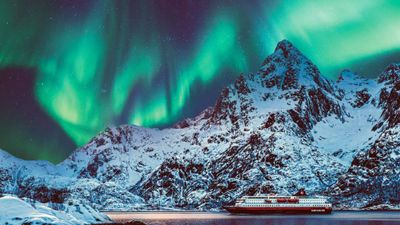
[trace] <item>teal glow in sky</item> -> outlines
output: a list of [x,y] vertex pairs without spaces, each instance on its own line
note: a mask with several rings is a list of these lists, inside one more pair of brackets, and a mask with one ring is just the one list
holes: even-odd
[[[0,113],[0,126],[11,134],[7,137],[0,137],[0,147],[20,157],[46,159],[55,162],[62,160],[77,146],[85,144],[89,139],[108,126],[123,124],[134,124],[142,126],[161,127],[170,125],[185,117],[193,116],[206,107],[213,104],[220,90],[241,73],[256,71],[265,57],[273,51],[277,42],[287,38],[315,63],[319,66],[325,76],[334,79],[340,70],[348,68],[373,77],[388,64],[400,59],[400,2],[395,0],[321,1],[304,0],[270,1],[191,1],[166,0],[152,1],[93,1],[41,0],[33,3],[25,0],[6,0],[0,2],[0,81],[11,80],[16,82],[2,82],[3,105],[6,110]],[[28,76],[32,84],[29,93],[19,93],[21,98],[8,94]],[[53,140],[47,146],[38,133]]]

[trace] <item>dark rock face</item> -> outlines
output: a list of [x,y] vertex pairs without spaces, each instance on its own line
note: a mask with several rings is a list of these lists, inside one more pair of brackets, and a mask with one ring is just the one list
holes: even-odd
[[249,93],[250,93],[250,91],[246,83],[246,81],[243,75],[244,74],[241,74],[238,79],[237,79],[235,83],[235,87],[238,93],[244,95],[245,95]]
[[[233,105],[237,102],[229,102],[229,97],[228,99],[229,93],[229,88],[224,88],[216,103],[211,117],[210,122],[218,124],[218,122],[225,119],[229,117],[231,113],[235,111],[235,105]],[[234,123],[237,120],[233,119],[230,120]],[[235,118],[233,114],[231,118]]]
[[382,114],[382,121],[380,122],[387,122],[387,126],[391,128],[397,126],[400,122],[400,110],[399,112],[400,106],[400,80],[395,83],[394,84],[390,91],[387,92],[386,90],[382,91],[382,93],[386,93],[381,95],[382,96],[380,104],[384,107],[384,110]]
[[400,174],[399,170],[400,160],[400,148],[399,135],[398,131],[394,131],[388,130],[383,133],[376,142],[374,146],[366,152],[359,153],[354,159],[348,171],[344,175],[340,177],[337,183],[332,188],[333,196],[337,205],[344,207],[368,207],[381,204],[398,205],[400,202]]
[[288,111],[292,119],[298,126],[300,130],[304,133],[310,130],[315,123],[319,122],[323,118],[329,116],[327,115],[335,114],[339,117],[343,117],[343,111],[336,99],[327,96],[322,89],[318,88],[319,89],[311,89],[306,92],[302,88],[297,95],[299,98],[299,102],[296,108]]
[[9,171],[5,169],[0,169],[0,190],[6,190],[8,185],[12,182],[13,182],[13,177],[11,176]]
[[37,200],[38,201],[44,203],[52,202],[53,203],[64,203],[66,199],[69,195],[69,190],[66,188],[57,189],[53,188],[49,188],[44,185],[46,184],[40,184],[37,186],[31,184],[33,183],[32,179],[28,179],[23,181],[23,184],[20,184],[19,187],[20,190],[19,197],[25,197]]
[[368,101],[371,97],[372,96],[368,93],[367,89],[363,89],[362,91],[357,91],[356,94],[357,98],[353,105],[355,107],[359,108],[363,106],[364,104],[368,102]]
[[384,71],[378,78],[378,82],[381,83],[392,84],[400,79],[399,74],[400,68],[400,64],[392,64],[388,66]]

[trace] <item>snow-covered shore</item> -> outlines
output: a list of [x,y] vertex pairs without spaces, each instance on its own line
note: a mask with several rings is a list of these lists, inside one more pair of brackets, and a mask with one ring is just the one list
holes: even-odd
[[111,221],[106,215],[88,206],[78,205],[54,204],[46,204],[35,202],[29,199],[22,199],[8,195],[0,198],[0,224],[4,224],[17,225],[30,223],[31,224],[53,224],[62,225],[85,224],[107,223]]

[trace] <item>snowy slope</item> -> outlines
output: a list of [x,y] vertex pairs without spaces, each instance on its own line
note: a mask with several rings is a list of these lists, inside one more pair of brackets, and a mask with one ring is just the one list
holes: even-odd
[[109,218],[103,214],[87,206],[77,205],[56,205],[61,209],[57,210],[51,208],[47,205],[26,200],[26,201],[16,197],[8,196],[4,196],[0,198],[0,224],[20,225],[23,224],[52,224],[63,225],[90,224],[112,222]]
[[18,159],[12,156],[4,151],[0,150],[0,193],[6,193],[29,198],[44,202],[62,203],[66,202],[76,204],[80,203],[86,205],[90,205],[96,208],[106,209],[108,208],[132,208],[143,207],[144,204],[142,198],[129,192],[129,191],[113,182],[102,182],[93,178],[79,178],[71,176],[61,168],[45,161],[26,161]]
[[341,103],[346,115],[347,115],[342,122],[333,117],[329,117],[325,118],[313,128],[311,132],[315,141],[315,145],[322,150],[340,158],[345,165],[349,166],[355,154],[362,150],[371,146],[380,133],[371,129],[377,122],[383,110],[377,107],[376,99],[379,98],[380,85],[374,80],[364,78],[345,69],[340,75],[338,80],[335,85],[338,93],[341,99]]
[[380,135],[375,140],[372,145],[357,154],[353,160],[350,167],[346,173],[341,176],[336,184],[332,186],[330,190],[333,194],[334,198],[338,205],[345,208],[349,207],[386,208],[384,207],[400,208],[400,64],[392,64],[379,76],[378,81],[381,87],[375,99],[375,103],[382,108],[382,114],[372,129],[376,131]]
[[[368,79],[346,70],[342,72],[337,82],[324,79],[316,66],[288,41],[281,41],[277,46],[273,54],[266,58],[258,72],[252,74],[240,75],[234,83],[223,89],[214,106],[206,109],[196,117],[179,122],[172,129],[151,129],[128,125],[110,128],[96,136],[86,145],[78,149],[62,163],[55,165],[40,161],[25,161],[17,159],[0,150],[0,192],[11,193],[45,202],[68,202],[88,204],[98,209],[127,209],[172,207],[206,209],[217,208],[244,194],[279,193],[284,194],[296,192],[298,188],[305,187],[309,193],[337,195],[336,203],[345,207],[376,205],[368,196],[356,194],[363,189],[349,181],[354,178],[368,182],[364,178],[371,170],[359,169],[359,163],[370,165],[368,154],[381,143],[386,143],[376,170],[383,179],[398,175],[399,164],[397,151],[399,108],[397,63],[392,65],[376,80]],[[363,201],[359,204],[351,203],[352,197]],[[391,191],[386,199],[397,198]],[[395,182],[387,186],[392,189]]]
[[63,173],[73,177],[86,178],[95,178],[103,182],[112,181],[124,187],[128,187],[138,182],[144,174],[148,174],[166,158],[177,151],[177,147],[182,148],[189,147],[189,145],[182,142],[180,137],[185,131],[167,129],[163,130],[143,128],[134,126],[125,125],[114,128],[109,128],[94,138],[85,146],[77,150],[66,160],[57,166],[59,171],[63,171]]

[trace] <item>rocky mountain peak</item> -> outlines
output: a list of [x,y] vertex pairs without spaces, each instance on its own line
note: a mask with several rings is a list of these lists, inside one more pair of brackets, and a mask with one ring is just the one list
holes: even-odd
[[286,58],[296,57],[303,54],[289,41],[287,40],[281,40],[277,45],[275,49],[274,54],[281,54]]
[[392,84],[397,81],[400,80],[400,63],[395,63],[391,64],[382,72],[378,78],[378,82],[380,83],[384,82],[390,84]]
[[281,40],[276,46],[274,52],[265,59],[262,65],[262,67],[267,64],[268,64],[272,61],[276,63],[289,64],[294,66],[297,64],[312,64],[310,60],[298,49],[290,42],[287,40]]
[[351,81],[363,78],[364,77],[362,77],[358,74],[348,69],[345,69],[340,72],[338,77],[336,81],[338,83],[345,81]]
[[[342,117],[343,111],[339,103],[337,102],[336,95],[330,82],[321,76],[318,68],[295,47],[289,41],[285,40],[278,43],[274,53],[267,57],[259,72],[255,74],[241,75],[236,79],[235,83],[224,89],[221,93],[215,105],[210,121],[213,124],[221,124],[221,121],[227,120],[239,128],[241,123],[245,127],[250,125],[251,118],[256,118],[261,116],[258,108],[267,109],[266,111],[261,113],[267,115],[276,110],[267,103],[272,101],[286,112],[290,114],[290,118],[305,132],[324,117],[331,114],[336,114],[338,117]],[[271,121],[275,115],[271,116]]]
[[276,87],[283,90],[296,89],[303,87],[312,87],[325,89],[327,91],[331,93],[332,89],[328,81],[322,77],[318,68],[289,41],[283,40],[277,44],[274,53],[269,56],[265,59],[259,72],[262,78],[266,79],[266,87]]

